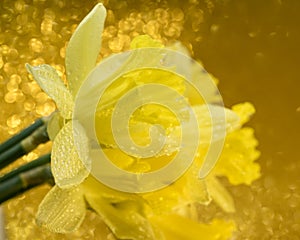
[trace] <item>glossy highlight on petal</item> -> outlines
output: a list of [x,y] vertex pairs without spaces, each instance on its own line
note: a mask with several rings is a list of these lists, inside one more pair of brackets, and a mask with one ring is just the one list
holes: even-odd
[[82,192],[80,187],[74,187],[67,189],[61,189],[57,186],[54,186],[47,194],[39,206],[36,219],[38,225],[45,227],[51,231],[59,233],[68,233],[74,231],[79,227],[83,220],[85,216],[86,208]]
[[[88,140],[84,130],[79,124],[74,121],[70,121],[66,123],[56,137],[53,143],[51,157],[51,166],[55,181],[55,182],[59,187],[64,188],[69,187],[80,184],[88,175],[90,170],[91,165],[90,161],[88,157],[89,152],[88,147]],[[76,140],[80,136],[81,142],[77,144],[81,147],[79,148],[75,146],[73,133],[77,135]]]
[[73,99],[69,91],[63,82],[54,68],[49,65],[44,64],[39,66],[31,66],[28,64],[25,65],[29,73],[31,73],[36,81],[39,85],[55,102],[61,114],[64,118],[69,119],[72,117],[73,105]]
[[66,50],[66,63],[67,77],[70,89],[74,98],[82,83],[91,70],[95,67],[96,62],[101,46],[101,37],[103,29],[106,16],[106,10],[104,6],[99,2],[93,9],[81,22],[78,26],[71,38]]

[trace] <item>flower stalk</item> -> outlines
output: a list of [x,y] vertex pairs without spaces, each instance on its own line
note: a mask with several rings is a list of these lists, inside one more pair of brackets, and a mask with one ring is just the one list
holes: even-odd
[[29,170],[22,172],[7,179],[0,184],[0,204],[7,200],[8,200],[32,188],[47,182],[53,184],[53,178],[51,172],[50,164],[47,163],[40,166],[35,167]]
[[30,152],[38,146],[39,144],[47,142],[49,139],[47,132],[47,127],[46,122],[40,119],[32,125],[23,131],[19,134],[5,142],[2,146],[4,145],[3,150],[0,154],[0,170],[24,155]]
[[43,117],[38,119],[34,122],[34,123],[26,128],[16,135],[10,138],[6,141],[4,143],[0,144],[0,154],[2,154],[2,153],[29,136],[37,129],[42,126],[48,121],[48,117]]
[[49,154],[47,154],[42,156],[37,159],[32,161],[17,168],[0,177],[0,184],[5,181],[14,177],[22,173],[35,168],[41,166],[45,164],[50,163],[51,155]]
[[[47,154],[35,160],[21,166],[1,176],[0,177],[0,204],[5,201],[10,199],[34,187],[47,182],[53,183],[53,178],[50,166],[50,154]],[[34,123],[0,145],[0,169],[4,168],[19,158],[35,149],[39,144],[47,142],[49,139],[47,132],[48,117],[42,117],[34,122]]]

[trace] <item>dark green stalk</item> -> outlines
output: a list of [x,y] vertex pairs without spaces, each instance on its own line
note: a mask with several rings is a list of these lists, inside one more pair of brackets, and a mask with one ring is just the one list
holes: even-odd
[[5,181],[19,174],[28,170],[30,170],[36,167],[43,165],[47,163],[50,163],[50,159],[51,157],[50,153],[45,155],[44,155],[35,160],[32,161],[15,169],[1,177],[0,178],[0,183]]
[[44,165],[36,167],[35,168],[25,172],[23,172],[1,183],[0,184],[0,204],[7,200],[8,200],[32,188],[42,184],[48,182],[51,184],[54,182],[49,163]]
[[33,124],[26,128],[16,135],[12,137],[0,145],[0,153],[4,152],[5,151],[13,146],[22,140],[27,137],[31,134],[38,128],[45,124],[45,123],[47,120],[47,118],[41,118],[37,120],[33,123]]
[[4,167],[10,163],[22,156],[26,154],[25,150],[24,150],[20,144],[18,144],[14,146],[5,151],[4,153],[0,154],[0,169]]
[[0,154],[0,169],[8,165],[13,162],[20,157],[30,152],[38,146],[39,144],[47,142],[49,140],[47,132],[46,125],[45,125],[38,128],[37,129],[27,137],[20,142],[19,142]]

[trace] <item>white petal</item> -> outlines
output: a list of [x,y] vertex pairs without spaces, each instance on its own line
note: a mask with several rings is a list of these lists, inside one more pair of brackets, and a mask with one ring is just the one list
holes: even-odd
[[43,226],[47,228],[51,231],[59,233],[66,233],[71,232],[75,230],[79,227],[83,220],[85,216],[86,208],[83,196],[80,187],[75,187],[67,189],[61,189],[57,186],[54,186],[47,194],[41,203],[38,209],[37,218],[37,225]]
[[31,66],[28,64],[25,65],[29,73],[31,73],[36,81],[39,85],[55,102],[61,114],[64,118],[69,119],[72,117],[73,105],[73,99],[70,93],[59,76],[54,68],[49,65]]
[[74,97],[79,89],[82,83],[87,76],[90,71],[95,67],[96,62],[101,46],[101,36],[103,29],[106,16],[106,10],[104,6],[99,3],[93,9],[81,22],[72,36],[66,50],[66,63],[67,77],[70,89]]
[[[52,149],[51,160],[51,166],[55,181],[58,186],[62,188],[67,187],[73,186],[81,183],[88,175],[91,167],[91,163],[89,157],[88,158],[89,150],[88,139],[83,128],[78,123],[70,121],[71,122],[66,123],[59,133],[57,135],[53,143]],[[79,147],[75,146],[74,141],[80,141],[77,145]]]

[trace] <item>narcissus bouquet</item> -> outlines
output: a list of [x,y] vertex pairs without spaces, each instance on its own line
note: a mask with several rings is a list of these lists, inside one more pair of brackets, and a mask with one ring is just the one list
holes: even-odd
[[[66,52],[66,85],[51,65],[27,66],[29,72],[41,87],[56,103],[58,110],[52,115],[47,128],[48,134],[53,143],[51,155],[51,170],[56,184],[48,193],[40,204],[37,216],[37,223],[53,232],[66,233],[76,230],[83,221],[87,208],[99,214],[116,239],[167,239],[172,240],[229,239],[236,227],[233,221],[215,219],[210,223],[202,223],[198,221],[197,204],[208,205],[212,200],[225,212],[235,212],[234,202],[230,194],[217,178],[226,177],[232,185],[244,184],[249,185],[260,176],[260,167],[255,161],[260,155],[256,148],[258,143],[254,136],[253,129],[243,126],[255,111],[254,107],[249,103],[241,103],[229,109],[205,99],[195,100],[195,93],[186,82],[183,76],[174,73],[179,66],[170,66],[170,71],[154,68],[140,68],[121,74],[116,74],[110,81],[97,105],[94,124],[97,141],[107,158],[120,169],[140,176],[167,166],[184,147],[188,147],[193,138],[187,138],[184,146],[181,140],[185,133],[180,130],[182,124],[175,113],[162,104],[151,102],[135,109],[127,121],[129,134],[137,146],[147,147],[154,138],[159,138],[162,134],[159,129],[164,127],[165,144],[160,151],[146,157],[130,154],[120,147],[115,139],[114,129],[111,123],[115,109],[120,98],[137,87],[149,84],[159,84],[167,87],[180,96],[189,105],[197,120],[197,130],[201,135],[194,154],[184,158],[190,158],[192,162],[179,178],[163,187],[145,192],[141,191],[131,192],[118,190],[103,183],[93,174],[93,164],[89,156],[95,143],[90,138],[83,124],[78,123],[74,117],[74,109],[78,92],[95,67],[101,46],[101,38],[106,16],[106,10],[102,4],[97,4],[78,26],[68,44]],[[134,38],[131,43],[131,51],[147,48],[170,49],[184,55],[189,53],[179,42],[166,46],[145,34]],[[124,69],[139,62],[150,62],[155,60],[155,54],[145,54],[141,53],[130,61],[124,61],[119,67]],[[223,138],[223,147],[217,159],[206,159],[210,145],[220,141]],[[163,92],[154,93],[170,101],[177,101]],[[187,126],[185,129],[192,135],[196,130]],[[224,129],[224,134],[220,138],[215,136],[218,132]],[[216,85],[218,80],[207,74],[211,78]],[[107,72],[103,72],[103,76],[111,77]],[[213,100],[215,92],[211,92],[211,98]],[[202,90],[210,93],[210,88]],[[204,164],[207,168],[203,169]]]

